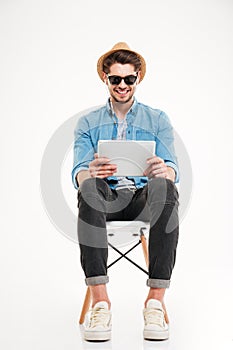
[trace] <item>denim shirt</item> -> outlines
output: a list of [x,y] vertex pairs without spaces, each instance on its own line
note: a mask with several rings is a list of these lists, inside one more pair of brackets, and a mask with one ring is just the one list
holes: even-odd
[[[126,116],[127,121],[126,140],[152,140],[156,142],[156,155],[164,160],[165,164],[174,169],[176,174],[176,183],[179,179],[177,159],[175,154],[173,129],[168,117],[163,111],[152,108],[139,102],[135,99],[133,104],[128,112]],[[116,116],[112,111],[108,100],[105,105],[80,117],[74,132],[74,154],[72,176],[72,180],[75,188],[78,189],[79,186],[76,179],[77,174],[82,170],[88,170],[89,164],[94,158],[94,155],[97,151],[98,140],[112,140],[117,138],[117,126],[118,120]],[[143,187],[148,181],[148,177],[127,177],[133,179],[136,187],[139,188]],[[106,179],[112,189],[114,188],[118,178],[113,176]]]

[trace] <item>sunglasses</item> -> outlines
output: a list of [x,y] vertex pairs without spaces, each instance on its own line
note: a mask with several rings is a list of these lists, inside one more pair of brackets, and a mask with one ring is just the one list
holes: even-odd
[[137,72],[136,75],[128,75],[124,77],[119,76],[115,75],[107,75],[109,81],[111,85],[119,85],[121,83],[122,79],[123,79],[126,85],[132,85],[136,82],[138,74]]

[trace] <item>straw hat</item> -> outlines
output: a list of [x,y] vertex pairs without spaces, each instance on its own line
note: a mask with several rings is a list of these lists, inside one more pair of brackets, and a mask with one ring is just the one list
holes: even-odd
[[131,50],[128,45],[124,42],[120,42],[116,44],[115,44],[112,49],[100,57],[97,63],[97,71],[101,80],[104,81],[103,78],[103,62],[105,58],[114,52],[121,50],[126,50],[136,54],[139,58],[141,62],[141,67],[140,72],[141,70],[140,82],[141,82],[145,75],[146,71],[146,63],[144,59],[141,55],[136,52]]

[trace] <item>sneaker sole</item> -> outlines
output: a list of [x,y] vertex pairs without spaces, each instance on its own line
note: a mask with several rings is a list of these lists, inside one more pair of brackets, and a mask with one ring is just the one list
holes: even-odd
[[91,332],[85,331],[84,334],[84,339],[88,341],[107,341],[111,339],[111,331],[100,332],[90,331]]
[[144,330],[143,335],[145,340],[165,340],[169,338],[169,331],[164,331],[160,332],[158,331]]

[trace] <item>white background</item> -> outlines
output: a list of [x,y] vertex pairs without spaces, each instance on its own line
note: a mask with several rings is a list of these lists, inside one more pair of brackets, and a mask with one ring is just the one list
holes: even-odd
[[[1,128],[1,193],[1,231],[0,346],[6,350],[11,349],[153,349],[232,349],[233,342],[232,319],[232,243],[232,126],[233,50],[232,46],[233,28],[233,2],[229,0],[128,1],[20,0],[0,0],[0,27],[1,45],[0,68]],[[104,345],[88,344],[82,341],[77,322],[85,290],[82,271],[79,262],[79,250],[76,244],[59,233],[49,220],[42,203],[40,191],[40,166],[45,147],[57,128],[68,119],[84,109],[105,103],[108,94],[96,71],[97,59],[119,41],[126,41],[130,47],[143,55],[147,63],[147,73],[136,94],[138,100],[153,107],[162,109],[168,114],[175,129],[183,141],[191,160],[193,172],[192,201],[181,223],[179,249],[171,286],[166,299],[171,321],[171,336],[169,342],[157,343],[144,342],[142,338],[142,309],[147,290],[143,274],[124,262],[113,268],[110,274],[111,282],[108,287],[113,306],[114,318],[113,341]],[[70,176],[71,169],[67,169],[67,193],[73,191]],[[75,191],[72,200],[76,206]]]

